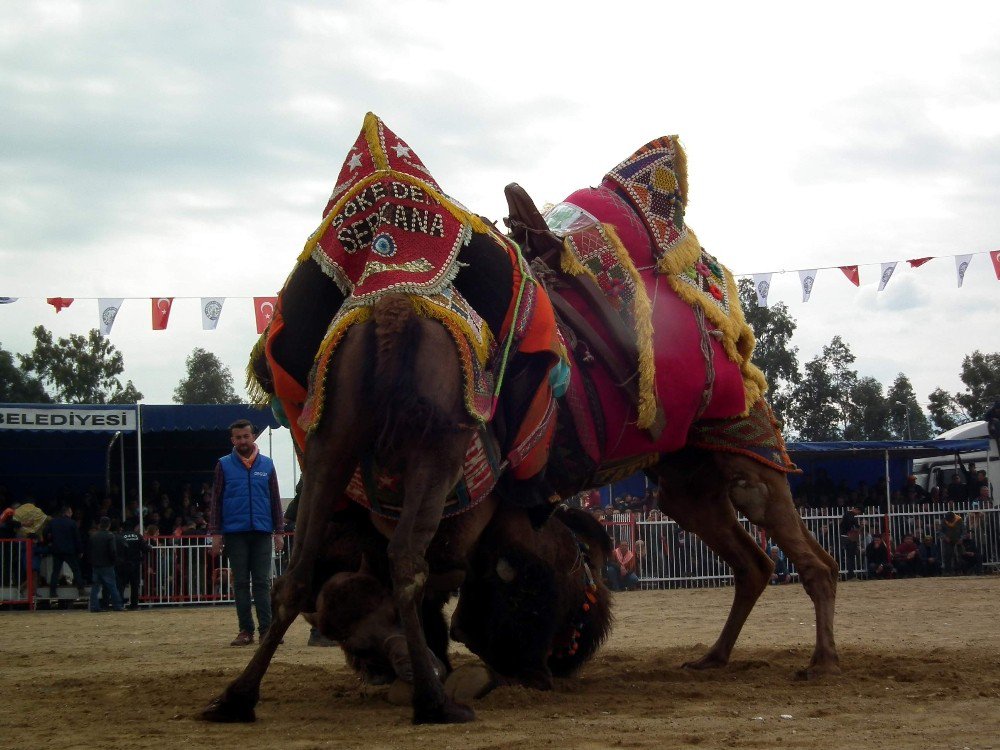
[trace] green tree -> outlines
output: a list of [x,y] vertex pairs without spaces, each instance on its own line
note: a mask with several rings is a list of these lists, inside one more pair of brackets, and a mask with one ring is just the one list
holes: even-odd
[[181,380],[174,392],[173,401],[180,404],[227,404],[240,403],[234,388],[233,376],[229,368],[224,366],[215,354],[198,347],[186,358],[187,376]]
[[861,377],[852,390],[850,398],[851,407],[847,424],[844,430],[844,439],[858,441],[885,440],[891,437],[889,424],[890,418],[890,410],[883,392],[883,385],[874,377]]
[[941,388],[936,388],[928,397],[929,404],[928,408],[935,431],[939,433],[949,430],[968,420],[967,415],[963,414],[961,408],[955,401],[955,397]]
[[1000,352],[985,354],[977,350],[963,358],[960,377],[967,389],[962,393],[949,393],[938,387],[929,396],[929,412],[936,430],[943,431],[973,420],[980,419],[985,412],[1000,396]]
[[763,372],[769,384],[769,401],[779,422],[783,423],[791,400],[792,389],[801,379],[796,347],[790,346],[790,340],[797,326],[784,303],[779,303],[769,307],[758,307],[753,281],[747,277],[738,281],[740,299],[747,322],[753,330],[757,341],[752,360]]
[[857,372],[849,367],[856,360],[849,347],[839,336],[835,336],[828,345],[824,346],[821,354],[806,364],[804,378],[792,389],[788,417],[791,426],[803,440],[826,441],[843,439],[844,431],[850,421],[854,408],[850,399],[858,381]]
[[916,440],[923,440],[931,437],[931,426],[916,398],[911,382],[903,373],[899,373],[889,390],[887,396],[890,414],[889,419],[893,435],[902,438]]
[[966,386],[965,393],[955,394],[955,399],[971,419],[980,419],[987,410],[1000,396],[1000,352],[984,354],[977,350],[963,359],[960,378]]
[[118,376],[124,372],[124,356],[96,329],[92,329],[86,337],[76,334],[54,340],[51,332],[43,326],[37,326],[33,331],[35,346],[30,355],[17,355],[24,370],[34,374],[44,385],[49,396],[59,402],[82,404],[115,404],[138,403],[143,397],[130,380],[123,386]]
[[0,344],[0,402],[11,403],[50,403],[51,399],[45,391],[43,384],[36,378],[27,373],[15,363],[13,354],[3,349]]

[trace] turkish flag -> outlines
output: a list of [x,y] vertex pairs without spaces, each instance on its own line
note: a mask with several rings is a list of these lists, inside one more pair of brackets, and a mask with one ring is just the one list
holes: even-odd
[[924,264],[933,259],[932,257],[923,257],[925,258],[912,259],[907,261],[909,265],[913,268],[917,268]]
[[995,271],[998,280],[1000,280],[1000,251],[991,251],[990,255]]
[[277,296],[271,297],[254,297],[254,303],[257,333],[262,334],[272,319],[277,301]]
[[859,265],[851,265],[840,267],[840,269],[845,275],[855,286],[859,286]]
[[172,306],[173,298],[151,298],[152,314],[152,326],[153,330],[166,330],[168,321]]
[[58,314],[63,309],[69,307],[73,302],[75,298],[68,298],[55,297],[51,298],[47,298],[47,303],[53,306]]

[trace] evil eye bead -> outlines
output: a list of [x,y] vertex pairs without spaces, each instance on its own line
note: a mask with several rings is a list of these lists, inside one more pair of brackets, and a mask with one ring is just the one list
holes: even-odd
[[373,239],[372,246],[374,252],[383,257],[391,257],[396,254],[397,249],[393,238],[387,234],[379,234]]

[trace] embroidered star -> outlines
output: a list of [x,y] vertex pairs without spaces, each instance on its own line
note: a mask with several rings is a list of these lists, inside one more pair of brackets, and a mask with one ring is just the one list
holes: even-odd
[[362,167],[362,159],[360,153],[353,153],[348,163],[351,172],[358,168]]
[[391,147],[395,151],[398,158],[409,157],[411,156],[411,149],[404,144],[400,143]]

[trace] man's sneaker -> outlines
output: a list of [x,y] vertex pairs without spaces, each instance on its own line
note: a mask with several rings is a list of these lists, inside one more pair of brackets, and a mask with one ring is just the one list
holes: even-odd
[[254,641],[254,637],[252,632],[244,631],[240,631],[237,637],[231,642],[230,646],[243,646],[252,644]]

